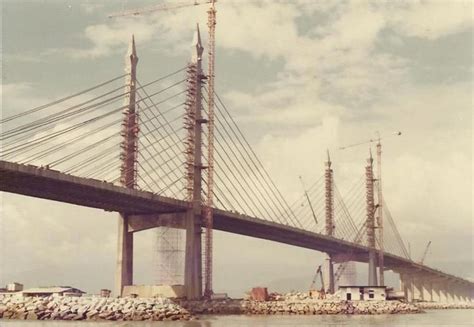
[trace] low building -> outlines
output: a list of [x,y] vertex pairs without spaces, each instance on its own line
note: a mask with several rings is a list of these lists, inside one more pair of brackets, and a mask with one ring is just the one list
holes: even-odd
[[30,297],[37,297],[60,296],[82,296],[85,292],[75,288],[68,286],[58,286],[56,287],[45,287],[33,288],[27,289],[22,291],[23,296]]
[[15,292],[22,291],[23,289],[23,284],[15,282],[14,282],[6,285],[6,290],[10,292]]
[[370,301],[372,300],[381,301],[386,300],[386,286],[339,286],[339,293],[342,299],[352,301],[362,300],[366,300]]

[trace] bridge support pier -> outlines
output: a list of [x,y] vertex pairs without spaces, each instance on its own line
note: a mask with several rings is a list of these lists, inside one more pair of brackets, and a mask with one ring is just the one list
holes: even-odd
[[412,277],[413,293],[413,300],[422,301],[424,301],[423,284],[422,279],[419,277],[414,276]]
[[442,303],[448,303],[449,300],[447,294],[446,282],[441,282],[437,285],[439,285],[440,301]]
[[195,215],[193,210],[188,210],[186,217],[186,238],[185,261],[185,273],[184,280],[187,299],[200,299],[202,296],[202,255],[200,215]]
[[424,280],[424,281],[422,285],[422,291],[423,297],[422,297],[424,301],[428,301],[432,302],[433,300],[433,292],[432,281],[428,280]]
[[335,292],[335,282],[334,269],[334,265],[333,260],[331,255],[329,255],[328,264],[329,262],[329,289],[328,289],[330,294],[334,294]]
[[116,277],[116,289],[117,295],[122,296],[123,294],[123,286],[133,285],[133,233],[128,231],[128,216],[125,214],[120,214],[118,222],[118,241],[117,254]]
[[368,281],[368,285],[371,286],[376,286],[378,285],[377,276],[377,268],[376,257],[377,255],[375,249],[371,249],[370,251],[369,249],[369,261],[368,266],[369,270]]
[[448,281],[445,282],[446,293],[446,297],[447,303],[453,303],[454,301],[454,299],[452,289],[451,283]]
[[400,273],[401,290],[404,292],[405,297],[408,302],[413,302],[414,298],[414,292],[413,277],[410,275],[406,273]]
[[441,302],[441,298],[439,284],[436,282],[434,282],[432,283],[433,291],[432,293],[433,297],[432,301],[435,302]]

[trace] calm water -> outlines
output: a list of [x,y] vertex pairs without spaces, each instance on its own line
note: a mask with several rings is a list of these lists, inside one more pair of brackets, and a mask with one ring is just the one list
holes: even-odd
[[424,314],[398,315],[360,316],[213,316],[201,317],[200,321],[182,322],[89,322],[49,321],[18,321],[0,320],[0,327],[17,327],[21,326],[32,327],[103,327],[112,326],[149,327],[153,326],[182,327],[233,327],[248,326],[265,327],[276,326],[283,327],[302,326],[306,327],[321,326],[474,326],[474,310],[431,310]]

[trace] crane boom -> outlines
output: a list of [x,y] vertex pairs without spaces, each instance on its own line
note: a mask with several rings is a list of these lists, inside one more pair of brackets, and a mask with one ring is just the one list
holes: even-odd
[[312,213],[313,219],[314,219],[316,224],[318,224],[317,216],[316,215],[308,194],[308,193],[305,187],[303,180],[301,176],[299,176],[299,178],[303,187],[304,193],[307,201]]
[[422,264],[423,264],[429,249],[431,244],[431,241],[429,241],[427,245],[421,258],[419,263]]
[[[383,139],[383,138],[379,137],[374,139],[370,139],[367,141],[365,141],[348,145],[347,146],[339,147],[339,150],[343,150],[361,145],[367,144],[375,142],[378,142]],[[399,136],[403,134],[399,131],[385,137],[384,138],[386,138],[390,136]]]
[[129,16],[136,16],[140,15],[154,12],[159,11],[164,11],[177,9],[186,7],[197,6],[214,2],[215,1],[209,0],[204,2],[194,1],[194,3],[184,2],[169,4],[163,4],[150,6],[139,9],[135,9],[109,14],[108,18],[122,17]]

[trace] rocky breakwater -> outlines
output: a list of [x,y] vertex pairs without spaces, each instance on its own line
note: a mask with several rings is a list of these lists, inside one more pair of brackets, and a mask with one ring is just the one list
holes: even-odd
[[243,311],[249,314],[267,315],[282,314],[313,315],[328,314],[326,315],[339,314],[363,314],[367,315],[386,314],[418,313],[423,312],[417,306],[410,304],[397,301],[348,301],[320,300],[308,299],[310,300],[268,301],[263,302],[255,301],[244,301],[243,306]]
[[416,304],[419,308],[428,310],[433,309],[474,309],[474,303],[472,302],[460,302],[450,303],[430,302],[419,302]]
[[194,317],[185,309],[167,299],[161,298],[148,299],[132,298],[111,298],[89,297],[3,297],[0,300],[0,318],[7,319],[50,320],[99,320],[122,321],[140,321],[147,320],[151,321],[174,320],[190,320]]
[[245,301],[237,299],[227,299],[215,300],[193,301],[182,300],[179,304],[193,314],[223,314],[227,315],[236,314],[243,314],[247,313],[243,304]]
[[231,299],[207,301],[183,301],[179,304],[194,314],[239,314],[262,315],[298,315],[363,314],[368,315],[385,314],[419,313],[423,311],[415,305],[398,301],[349,301],[341,300],[335,296],[324,300],[311,298],[313,297],[300,293],[296,294],[278,295],[273,294],[268,301],[257,301],[249,299],[239,300]]

